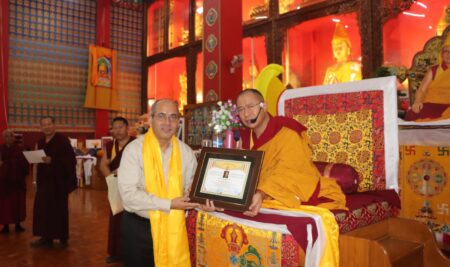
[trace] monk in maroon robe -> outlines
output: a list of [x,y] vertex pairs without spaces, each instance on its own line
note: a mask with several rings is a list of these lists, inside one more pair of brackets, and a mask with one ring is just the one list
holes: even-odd
[[37,147],[44,150],[46,155],[43,159],[44,163],[39,163],[37,167],[37,176],[36,180],[37,188],[35,198],[33,216],[33,235],[42,237],[31,243],[31,247],[49,247],[53,246],[53,239],[60,239],[59,247],[66,248],[69,236],[68,199],[68,194],[76,188],[76,173],[75,169],[76,163],[75,154],[68,138],[56,133],[54,121],[53,117],[43,117],[40,122],[44,137],[38,141]]
[[[135,138],[128,135],[128,121],[122,117],[115,117],[112,122],[112,129],[111,131],[115,141],[106,144],[106,152],[103,156],[100,163],[100,170],[105,177],[112,174],[117,175],[117,170],[119,166],[123,151],[127,144],[134,140]],[[123,211],[115,215],[114,216],[110,210],[109,222],[108,241],[107,251],[109,256],[105,259],[107,263],[113,263],[121,260],[121,246],[120,242],[121,236],[121,224]]]
[[23,232],[24,228],[20,224],[20,222],[24,221],[26,216],[26,184],[25,179],[28,173],[29,167],[28,163],[25,158],[20,147],[14,143],[14,132],[6,129],[3,133],[4,144],[0,145],[0,224],[5,225],[1,232],[3,234],[9,233],[9,224],[15,224],[15,232]]

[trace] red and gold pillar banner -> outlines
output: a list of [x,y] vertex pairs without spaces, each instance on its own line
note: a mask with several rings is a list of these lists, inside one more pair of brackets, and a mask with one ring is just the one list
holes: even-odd
[[[111,12],[111,0],[97,0],[97,5],[96,28],[96,45],[109,48],[111,47],[110,38]],[[104,110],[96,110],[96,125],[95,134],[96,138],[107,135],[109,127],[108,115],[108,111]]]
[[[0,133],[7,128],[7,121],[8,99],[8,67],[9,45],[9,38],[8,34],[9,26],[9,11],[8,7],[9,1],[4,1],[2,0],[0,6],[0,38],[1,42],[0,53]],[[2,140],[2,136],[0,134],[0,140]]]
[[206,102],[211,101],[232,99],[233,101],[242,89],[242,69],[238,68],[234,71],[230,71],[231,63],[233,56],[238,56],[242,54],[242,0],[205,0],[203,4],[203,39],[204,73],[203,77],[204,83],[203,97]]

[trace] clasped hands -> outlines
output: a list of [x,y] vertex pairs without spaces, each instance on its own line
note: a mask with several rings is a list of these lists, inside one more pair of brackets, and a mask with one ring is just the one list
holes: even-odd
[[[190,209],[199,208],[203,210],[208,212],[217,211],[224,211],[224,208],[219,208],[214,206],[214,202],[211,200],[206,200],[206,204],[193,203],[189,202],[190,200],[188,196],[189,194],[189,190],[183,197],[179,197],[172,199],[171,204],[171,209],[187,210]],[[263,192],[258,190],[253,196],[251,205],[249,206],[249,210],[244,212],[243,214],[250,217],[253,217],[257,215],[262,205],[262,202],[265,196]]]

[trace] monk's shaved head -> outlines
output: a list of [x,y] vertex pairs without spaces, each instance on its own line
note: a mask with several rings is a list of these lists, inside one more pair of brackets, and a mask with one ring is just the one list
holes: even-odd
[[255,95],[256,96],[257,96],[260,101],[260,102],[264,102],[264,98],[262,94],[258,90],[251,88],[247,89],[246,89],[240,92],[237,98],[238,100],[239,98],[239,97],[245,94],[246,94],[250,93]]

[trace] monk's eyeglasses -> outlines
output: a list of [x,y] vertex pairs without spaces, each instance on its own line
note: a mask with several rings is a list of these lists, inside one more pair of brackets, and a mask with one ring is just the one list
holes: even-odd
[[247,106],[242,106],[237,108],[237,112],[240,114],[243,114],[246,109],[249,110],[255,109],[256,107],[260,106],[262,102],[258,102],[260,103],[251,104],[245,105]]
[[152,114],[152,118],[153,118],[159,121],[166,121],[168,118],[169,122],[178,122],[179,118],[179,114],[169,114],[161,112],[160,113],[154,114]]

